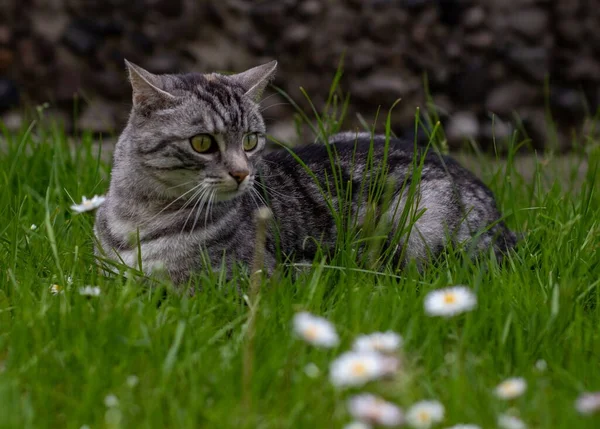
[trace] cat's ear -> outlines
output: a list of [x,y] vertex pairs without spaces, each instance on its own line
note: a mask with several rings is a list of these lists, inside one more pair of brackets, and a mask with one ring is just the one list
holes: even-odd
[[162,89],[162,82],[160,76],[155,75],[136,65],[126,60],[125,61],[129,74],[129,78],[132,88],[132,97],[134,107],[142,106],[163,105],[167,102],[175,101],[175,96]]
[[258,66],[241,73],[228,76],[242,86],[246,90],[246,95],[253,99],[256,103],[259,101],[264,90],[274,76],[277,68],[277,61],[271,61],[271,62]]

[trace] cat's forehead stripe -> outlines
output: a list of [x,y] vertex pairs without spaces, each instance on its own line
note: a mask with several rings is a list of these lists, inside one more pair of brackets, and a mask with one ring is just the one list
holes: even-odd
[[177,82],[176,86],[180,89],[194,94],[198,99],[216,115],[218,119],[213,118],[209,122],[222,124],[223,127],[233,127],[237,129],[245,129],[248,125],[248,115],[243,98],[244,92],[243,88],[238,84],[230,80],[225,76],[216,74],[204,75],[196,73],[177,75]]

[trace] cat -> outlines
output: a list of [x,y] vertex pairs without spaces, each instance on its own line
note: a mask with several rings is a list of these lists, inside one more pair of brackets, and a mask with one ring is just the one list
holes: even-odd
[[[96,254],[140,269],[149,275],[158,270],[166,271],[175,284],[182,284],[209,265],[214,269],[250,263],[253,257],[255,232],[255,210],[268,204],[274,219],[268,232],[264,265],[271,272],[282,257],[312,261],[319,249],[334,251],[339,228],[331,209],[338,210],[348,201],[351,214],[360,230],[369,213],[364,183],[373,183],[375,175],[384,170],[393,183],[389,205],[378,213],[378,220],[385,220],[392,226],[385,246],[395,246],[390,250],[401,268],[410,259],[424,265],[450,245],[466,245],[475,256],[492,250],[499,258],[515,245],[517,236],[504,225],[492,192],[471,173],[449,157],[415,148],[412,144],[393,139],[387,141],[384,136],[349,132],[333,135],[328,142],[307,144],[296,149],[265,153],[266,127],[258,104],[265,88],[274,76],[277,65],[275,61],[232,75],[194,73],[157,76],[126,60],[132,90],[133,105],[128,121],[116,145],[110,184],[105,203],[98,210],[94,228],[97,239]],[[412,205],[414,217],[410,231],[401,228],[400,218],[407,205]],[[420,181],[415,182],[413,173],[421,161]],[[336,173],[343,196],[339,196],[334,185]],[[333,151],[335,162],[329,157]]]

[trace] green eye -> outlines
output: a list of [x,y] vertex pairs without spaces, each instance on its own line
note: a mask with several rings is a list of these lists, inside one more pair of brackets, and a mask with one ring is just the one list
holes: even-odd
[[258,145],[259,137],[258,133],[252,133],[245,135],[243,141],[243,147],[245,151],[250,151],[254,149]]
[[205,134],[198,134],[190,139],[191,146],[194,150],[199,153],[205,153],[214,152],[216,147],[213,139],[211,135]]

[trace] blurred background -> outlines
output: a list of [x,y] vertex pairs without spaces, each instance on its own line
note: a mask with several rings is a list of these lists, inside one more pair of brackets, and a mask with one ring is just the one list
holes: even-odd
[[[370,125],[380,105],[379,130],[384,126],[384,116],[397,98],[403,99],[392,113],[392,129],[399,136],[414,138],[415,107],[425,111],[435,108],[443,124],[451,147],[461,147],[469,139],[490,150],[494,136],[498,147],[516,129],[530,139],[529,148],[552,147],[559,150],[570,150],[577,136],[593,134],[594,120],[600,101],[600,0],[120,0],[0,0],[0,119],[10,128],[20,128],[27,119],[27,108],[48,102],[47,117],[64,125],[68,132],[83,129],[110,135],[119,132],[127,116],[131,98],[123,61],[124,57],[155,73],[229,71],[240,71],[273,59],[280,61],[275,84],[306,108],[299,87],[303,87],[319,109],[323,106],[340,60],[344,56],[341,92],[350,94],[350,107],[344,129],[360,125],[358,112]],[[270,133],[288,142],[295,138],[294,109],[276,94],[265,102]],[[425,102],[429,93],[432,103]]]

